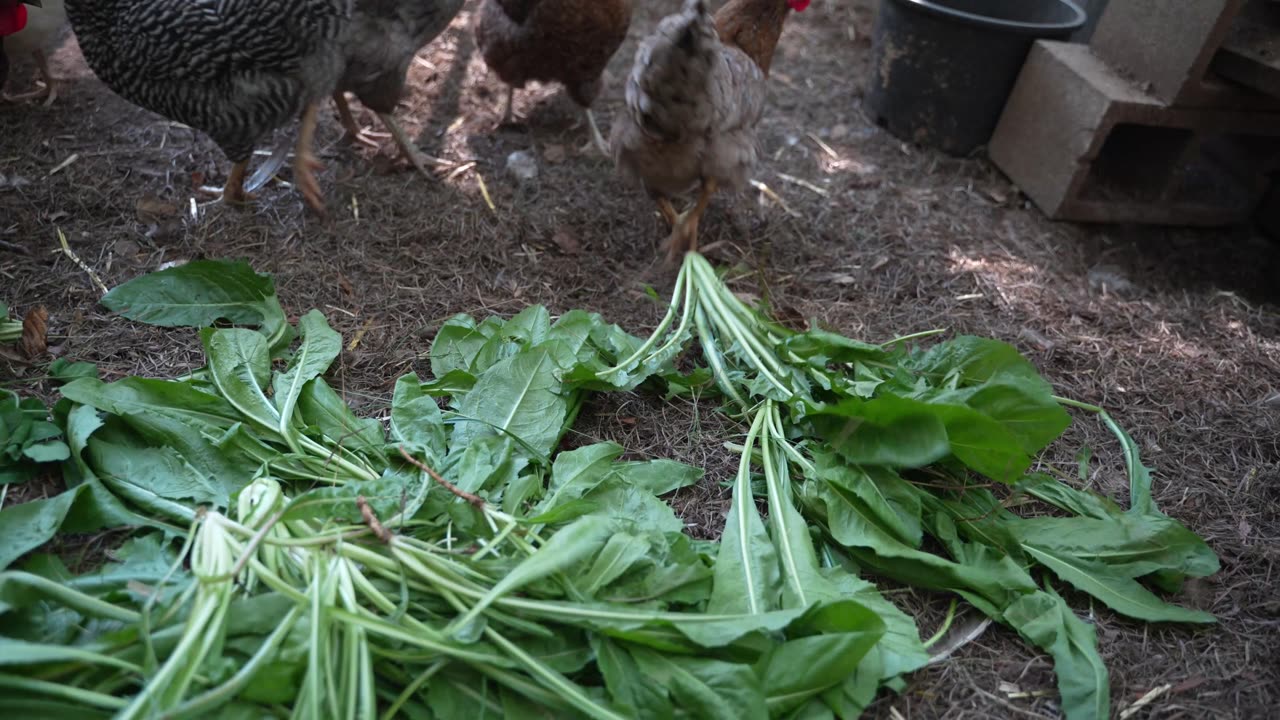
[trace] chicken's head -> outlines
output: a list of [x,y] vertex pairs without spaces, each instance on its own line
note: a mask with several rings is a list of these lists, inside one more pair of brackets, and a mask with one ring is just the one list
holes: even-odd
[[787,0],[787,3],[791,9],[800,12],[804,11],[810,4],[810,0]]

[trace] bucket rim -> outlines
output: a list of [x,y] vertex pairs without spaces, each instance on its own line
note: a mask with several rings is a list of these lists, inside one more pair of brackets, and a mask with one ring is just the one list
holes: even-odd
[[1035,23],[1006,20],[996,17],[972,13],[941,5],[931,0],[881,0],[885,2],[894,2],[916,8],[922,11],[945,16],[970,24],[1022,33],[1067,32],[1079,29],[1088,19],[1087,13],[1073,0],[1046,0],[1066,7],[1074,12],[1075,18],[1069,21],[1052,23],[1048,22]]

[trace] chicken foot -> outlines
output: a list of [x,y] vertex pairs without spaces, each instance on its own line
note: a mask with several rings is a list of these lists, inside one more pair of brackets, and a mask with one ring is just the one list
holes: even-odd
[[317,122],[318,106],[317,102],[310,102],[302,114],[298,140],[295,153],[294,168],[294,183],[299,189],[307,203],[319,213],[325,214],[325,207],[319,185],[314,173],[324,167],[313,153],[314,137]]
[[711,198],[717,188],[717,182],[713,179],[703,179],[698,200],[694,207],[684,213],[680,214],[667,241],[667,261],[673,264],[688,252],[697,251],[697,237],[700,218],[707,208]]
[[20,102],[43,99],[42,106],[49,107],[57,98],[56,82],[51,74],[47,57],[43,50],[35,49],[32,54],[36,62],[43,83],[43,87],[24,93],[12,95],[6,93],[2,96],[7,102]]
[[378,143],[374,140],[365,136],[364,131],[356,122],[350,108],[344,92],[338,91],[333,94],[332,98],[335,104],[340,122],[346,131],[343,141],[347,142],[358,143],[374,149],[379,147]]
[[437,166],[448,166],[452,164],[441,159],[424,155],[415,145],[390,113],[378,113],[378,116],[391,134],[400,150],[402,158],[406,160],[420,173],[425,177],[432,180],[436,179],[426,167],[426,160]]

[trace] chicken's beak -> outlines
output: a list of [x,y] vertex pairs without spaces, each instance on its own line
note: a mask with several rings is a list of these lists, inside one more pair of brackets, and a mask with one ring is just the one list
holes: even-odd
[[22,0],[23,4],[38,8],[42,8],[42,0]]

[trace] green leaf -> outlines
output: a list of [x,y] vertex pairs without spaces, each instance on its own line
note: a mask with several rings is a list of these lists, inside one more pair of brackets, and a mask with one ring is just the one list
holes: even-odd
[[761,443],[765,468],[770,537],[776,552],[782,576],[782,605],[788,607],[808,607],[812,602],[811,590],[823,580],[807,523],[792,503],[789,469],[782,445],[785,440],[776,438],[767,432]]
[[883,635],[883,624],[869,611],[863,609],[867,627],[860,631],[848,631],[817,635],[790,640],[775,647],[762,662],[762,673],[766,701],[771,717],[793,710],[821,692],[842,682],[854,673],[862,659]]
[[776,609],[781,595],[782,573],[777,552],[766,531],[752,497],[749,473],[749,451],[744,453],[714,568],[713,592],[706,611],[715,614],[748,613],[757,614]]
[[929,662],[929,655],[919,637],[919,631],[914,619],[882,596],[874,584],[858,577],[842,567],[837,566],[825,569],[825,582],[812,592],[820,601],[833,604],[842,600],[852,600],[858,605],[871,611],[884,625],[884,634],[868,654],[876,656],[874,664],[875,680],[873,687],[879,687],[881,679],[889,679],[924,667]]
[[1058,577],[1101,601],[1114,610],[1129,617],[1150,622],[1177,622],[1210,623],[1216,622],[1216,618],[1211,614],[1196,610],[1187,609],[1167,604],[1126,575],[1100,562],[1084,560],[1037,547],[1032,544],[1024,544],[1024,548],[1031,556],[1054,572]]
[[850,399],[837,404],[811,410],[807,417],[824,440],[851,464],[864,465],[881,465],[903,468],[922,467],[946,457],[951,451],[946,425],[933,409],[924,404],[892,396],[884,396],[868,401]]
[[1149,514],[1157,512],[1151,495],[1151,469],[1143,465],[1138,447],[1131,437],[1108,414],[1104,412],[1100,414],[1104,422],[1120,441],[1122,446],[1127,472],[1130,479],[1130,507],[1133,512],[1140,514]]
[[[556,572],[562,571],[598,553],[614,530],[613,522],[597,516],[586,516],[560,529],[533,554],[523,560],[511,570],[478,600],[466,617],[475,617],[496,600],[527,584]],[[467,624],[462,619],[455,621],[455,626],[462,627]]]
[[612,469],[624,482],[643,489],[656,496],[665,494],[681,488],[696,484],[705,474],[704,469],[666,459],[655,459],[644,461],[632,461],[615,463]]
[[457,315],[445,322],[437,332],[430,350],[430,363],[432,375],[437,378],[442,378],[453,372],[461,371],[471,374],[475,357],[491,336],[478,329],[473,318],[466,315]]
[[556,364],[545,350],[534,349],[511,357],[496,364],[482,374],[474,388],[461,399],[458,408],[459,422],[453,427],[452,444],[465,444],[487,435],[510,434],[539,454],[535,459],[540,460],[550,455],[559,439],[568,408],[567,401],[555,376]]
[[[90,437],[104,425],[94,408],[86,405],[79,405],[70,410],[66,416],[67,441],[71,450],[71,462],[64,465],[64,477],[69,487],[81,492],[81,498],[70,507],[62,524],[62,529],[67,532],[92,532],[102,528],[129,525],[164,527],[164,524],[135,513],[124,506],[119,498],[105,487],[102,481],[87,464],[85,457]],[[94,379],[75,382],[99,383]]]
[[628,527],[659,532],[681,532],[685,525],[668,504],[656,497],[646,489],[628,483],[616,474],[610,474],[606,480],[584,495],[583,499],[597,507],[596,513],[612,519],[622,527]]
[[530,515],[542,515],[566,503],[578,499],[598,486],[614,468],[614,462],[625,450],[614,442],[602,442],[559,453],[553,463],[546,496],[531,511]]
[[22,555],[45,544],[56,534],[72,505],[83,492],[80,488],[69,490],[51,498],[31,501],[7,507],[0,511],[0,570],[5,569]]
[[245,420],[253,422],[260,432],[279,436],[280,418],[279,412],[265,393],[271,373],[269,348],[264,337],[256,332],[235,328],[218,330],[206,329],[201,332],[214,385],[222,396],[236,409]]
[[51,362],[48,369],[49,375],[54,379],[64,383],[83,377],[94,378],[98,377],[98,369],[96,364],[88,362],[71,362],[62,357]]
[[648,538],[630,533],[619,533],[610,538],[581,579],[576,582],[577,587],[589,596],[594,596],[604,587],[611,583],[644,559],[651,549],[651,544]]
[[1038,453],[1061,435],[1070,423],[1070,417],[1053,398],[1050,388],[1042,381],[1032,382],[1020,380],[987,384],[971,391],[959,391],[939,397],[936,401],[943,401],[948,397],[963,397],[966,405],[999,423],[1018,440],[1023,450],[1030,454]]
[[141,276],[114,288],[101,299],[103,305],[129,319],[149,324],[170,327],[207,327],[222,318],[239,325],[260,325],[268,336],[277,336],[288,324],[275,294],[274,284],[270,276],[256,274],[247,263],[221,260],[197,260],[175,267]]
[[709,720],[765,720],[768,716],[759,680],[749,666],[716,660],[663,655],[643,648],[633,648],[632,653],[641,671],[652,683],[665,688],[680,706],[692,716]]
[[59,462],[69,458],[69,450],[65,443],[58,441],[51,441],[27,446],[23,450],[23,455],[33,461],[39,463]]
[[818,476],[860,499],[879,528],[890,533],[898,540],[913,547],[919,547],[922,538],[920,498],[905,480],[888,468],[876,466],[857,466],[844,463],[835,454],[814,450],[813,455]]
[[323,378],[316,378],[305,385],[298,402],[299,411],[304,424],[317,429],[326,440],[349,449],[370,452],[378,449],[385,443],[382,426],[376,418],[358,418],[342,399]]
[[1104,563],[1132,578],[1163,570],[1175,570],[1194,577],[1203,577],[1219,571],[1219,560],[1203,540],[1168,516],[1140,516],[1127,513],[1105,520],[1084,517],[1070,518],[1041,517],[1023,520],[1009,525],[1009,529],[1024,544],[1033,544],[1046,551],[1059,555]]
[[222,487],[218,478],[205,475],[189,464],[171,447],[144,447],[120,445],[94,438],[90,440],[88,457],[98,477],[112,477],[139,487],[162,498],[213,504],[217,507],[226,507],[231,493],[239,487]]
[[1123,511],[1115,502],[1104,496],[1091,492],[1078,490],[1067,485],[1044,473],[1030,473],[1019,482],[1017,488],[1028,493],[1045,502],[1049,503],[1062,510],[1078,515],[1103,520],[1121,515]]
[[784,354],[789,353],[812,362],[820,367],[831,363],[884,362],[889,354],[879,346],[851,339],[838,334],[813,328],[803,332],[792,335],[782,342],[780,349]]
[[392,402],[390,425],[392,437],[412,452],[426,452],[437,462],[446,457],[446,443],[443,417],[434,398],[423,393],[417,374],[409,373],[399,378],[396,384]]
[[642,720],[671,720],[674,712],[665,690],[647,679],[641,672],[639,665],[625,646],[600,634],[592,634],[591,642],[598,668],[605,680],[605,684],[619,711],[630,717]]
[[247,484],[261,465],[261,461],[242,453],[219,447],[215,443],[238,424],[241,415],[231,405],[217,396],[203,392],[186,383],[136,378],[128,378],[108,385],[94,379],[79,379],[63,387],[62,394],[71,400],[102,411],[117,418],[140,435],[150,447],[169,447],[203,477],[213,478],[230,493]]
[[598,594],[602,599],[618,602],[645,602],[657,600],[692,605],[700,604],[709,597],[712,577],[710,559],[699,553],[687,534],[677,533],[651,534],[645,536],[648,546],[648,552],[631,566],[630,570]]
[[995,380],[1000,381],[1006,380],[1021,381],[1036,385],[1046,394],[1052,394],[1051,386],[1042,378],[1034,366],[1011,345],[992,339],[973,336],[960,336],[936,345],[923,355],[906,363],[913,371],[930,378],[931,384],[937,386],[972,387]]
[[1108,672],[1097,651],[1096,634],[1093,627],[1080,620],[1066,605],[1060,596],[1050,590],[1027,594],[1013,603],[1004,611],[1003,619],[1018,631],[1023,638],[1049,653],[1053,658],[1064,715],[1070,720],[1104,720],[1110,717],[1110,694]]
[[[330,327],[322,313],[313,309],[300,319],[302,343],[292,358],[285,373],[276,375],[273,385],[274,393],[273,400],[280,419],[278,430],[282,436],[289,436],[295,408],[307,383],[325,373],[341,351],[341,336]],[[219,377],[215,372],[215,383]]]
[[487,488],[494,488],[500,491],[514,481],[519,473],[526,465],[524,459],[515,457],[513,441],[508,437],[487,437],[461,447],[461,452],[450,456],[449,474],[455,486],[464,491],[475,494]]

